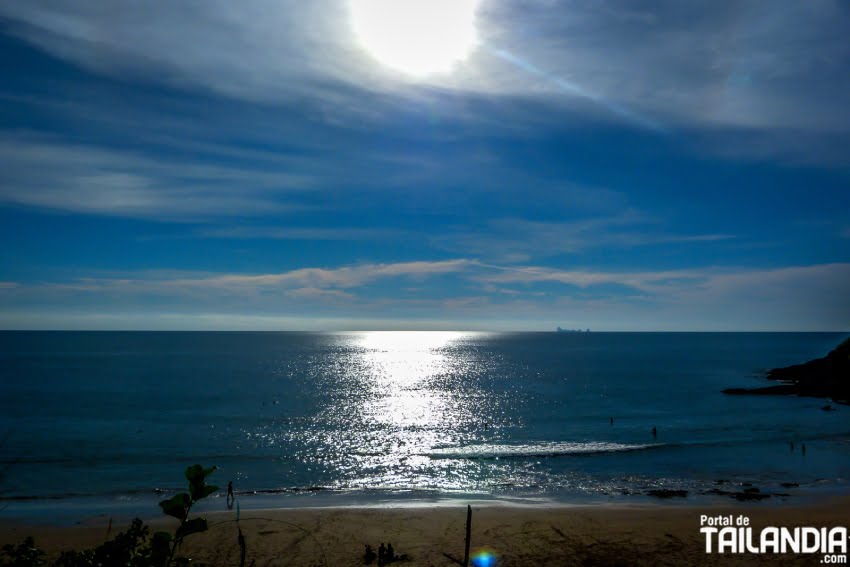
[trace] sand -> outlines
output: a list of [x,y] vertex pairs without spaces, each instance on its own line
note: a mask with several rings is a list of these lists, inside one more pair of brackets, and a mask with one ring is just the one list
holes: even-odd
[[[649,565],[818,565],[822,555],[706,555],[704,537],[699,531],[701,515],[747,515],[756,529],[767,526],[850,526],[850,498],[845,497],[802,504],[678,505],[665,504],[645,505],[604,504],[581,506],[526,507],[473,504],[472,549],[490,548],[498,558],[498,566]],[[264,566],[361,566],[365,543],[377,548],[381,542],[391,542],[397,553],[408,554],[411,560],[394,565],[437,566],[458,565],[450,557],[463,559],[466,507],[420,507],[392,508],[326,508],[241,511],[240,525],[247,541],[247,565]],[[63,549],[88,547],[104,541],[106,525],[63,527],[30,526],[9,522],[0,523],[0,544],[21,541],[25,535],[33,535],[38,545],[54,558]],[[183,555],[217,566],[239,566],[235,512],[209,513],[210,531],[190,537]],[[154,519],[155,525],[164,526],[162,519]]]

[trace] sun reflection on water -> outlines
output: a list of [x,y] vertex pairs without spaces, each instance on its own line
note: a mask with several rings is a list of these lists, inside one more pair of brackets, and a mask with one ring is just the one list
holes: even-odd
[[471,400],[481,397],[475,379],[478,361],[468,359],[468,350],[455,347],[472,338],[477,334],[456,332],[368,332],[347,337],[353,349],[344,380],[352,390],[360,391],[362,395],[340,401],[343,405],[352,404],[347,409],[339,408],[351,418],[347,427],[340,431],[341,441],[350,446],[358,458],[356,469],[359,477],[354,483],[372,487],[427,487],[448,489],[465,486],[468,480],[460,470],[443,470],[451,467],[423,455],[436,447],[456,444],[469,436],[469,429],[484,423],[476,414],[479,409]]
[[363,408],[364,415],[380,423],[402,427],[440,426],[450,417],[457,419],[459,415],[450,416],[451,393],[433,386],[432,379],[448,373],[452,364],[458,362],[441,350],[453,342],[465,338],[463,333],[449,332],[372,332],[359,337],[356,342],[361,348],[365,371],[362,378],[367,381],[367,387],[371,393],[368,406]]
[[497,470],[517,469],[516,465],[497,461],[433,458],[440,449],[496,442],[506,429],[519,426],[514,409],[523,397],[504,372],[504,362],[486,346],[488,334],[460,332],[362,332],[326,334],[318,347],[299,351],[299,358],[284,358],[275,363],[275,380],[281,381],[281,391],[299,391],[299,398],[281,399],[279,405],[262,405],[269,418],[261,426],[245,432],[245,444],[255,451],[279,456],[280,482],[287,486],[317,486],[346,490],[476,491],[498,477]]

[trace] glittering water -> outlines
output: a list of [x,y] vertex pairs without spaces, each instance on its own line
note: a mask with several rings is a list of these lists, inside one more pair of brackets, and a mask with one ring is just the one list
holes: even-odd
[[836,334],[494,334],[443,332],[373,332],[361,333],[0,333],[0,498],[16,506],[50,497],[67,504],[90,498],[117,503],[155,497],[154,489],[172,490],[180,486],[182,467],[196,462],[219,466],[218,481],[233,479],[239,493],[277,494],[284,503],[329,503],[344,495],[370,501],[391,497],[437,498],[471,494],[493,498],[545,497],[563,500],[627,494],[659,487],[705,490],[719,479],[773,486],[786,482],[845,491],[850,481],[850,408],[821,412],[822,400],[778,397],[729,397],[719,393],[724,387],[758,385],[761,370],[823,355],[844,337]]

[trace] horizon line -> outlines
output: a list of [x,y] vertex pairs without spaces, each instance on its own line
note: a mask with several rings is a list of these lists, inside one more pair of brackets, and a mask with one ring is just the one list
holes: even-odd
[[727,333],[761,333],[788,334],[792,333],[831,334],[850,333],[850,329],[836,330],[760,330],[756,329],[746,330],[666,330],[662,329],[650,330],[604,330],[594,331],[593,329],[562,332],[555,330],[527,329],[521,330],[447,329],[325,329],[321,330],[313,329],[280,329],[274,330],[264,329],[106,329],[37,328],[27,329],[0,328],[0,332],[81,332],[150,333],[154,332],[169,333],[306,333],[323,334],[346,333],[390,332],[407,333],[478,333],[501,334],[528,334],[537,333],[569,335],[641,333],[712,333],[716,334]]

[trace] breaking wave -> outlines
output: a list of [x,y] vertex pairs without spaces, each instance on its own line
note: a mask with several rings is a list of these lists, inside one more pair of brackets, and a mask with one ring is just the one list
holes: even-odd
[[564,443],[543,443],[514,445],[486,444],[472,445],[461,447],[437,448],[422,454],[426,456],[437,459],[487,459],[510,458],[547,457],[637,451],[661,447],[665,444],[626,444],[606,442]]

